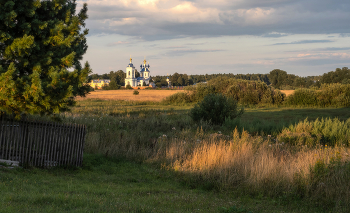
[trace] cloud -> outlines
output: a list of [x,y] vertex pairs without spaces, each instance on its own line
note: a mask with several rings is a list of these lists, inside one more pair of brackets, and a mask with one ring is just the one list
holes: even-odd
[[217,49],[175,49],[170,51],[169,51],[164,54],[167,56],[182,56],[188,54],[201,53],[216,52],[223,51],[225,50]]
[[[341,62],[348,61],[350,58],[350,54],[343,52],[339,52],[341,53],[301,53],[295,56],[296,57],[291,57],[287,59],[288,61],[293,62],[301,63],[305,65],[307,65],[307,63],[314,64],[318,63],[319,64],[323,64],[327,62],[328,61],[343,61]],[[322,62],[323,59],[326,62]]]
[[108,43],[107,46],[113,46],[125,44],[129,44],[131,42],[125,41],[118,41],[116,42]]
[[331,40],[300,40],[302,41],[297,41],[286,43],[276,43],[272,45],[281,45],[296,44],[302,44],[317,43],[326,43],[335,42]]
[[197,36],[208,37],[216,37],[228,35],[252,35],[268,37],[279,37],[291,34],[319,34],[338,33],[344,36],[350,35],[349,20],[350,22],[350,1],[346,0],[335,0],[331,1],[323,0],[237,0],[233,1],[229,0],[136,0],[78,0],[79,6],[84,2],[88,2],[88,15],[87,26],[90,30],[90,34],[99,34],[103,33],[124,35],[136,37],[145,40],[159,40],[188,37]]
[[286,33],[272,32],[271,33],[263,34],[262,37],[266,37],[277,38],[282,37],[290,35]]
[[350,47],[329,47],[325,48],[320,48],[315,50],[322,51],[333,51],[346,50],[350,50]]

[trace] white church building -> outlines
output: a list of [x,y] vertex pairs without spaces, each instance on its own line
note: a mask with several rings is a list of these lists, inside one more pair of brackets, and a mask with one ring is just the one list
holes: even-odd
[[132,63],[132,58],[130,58],[130,62],[126,68],[126,75],[125,82],[125,86],[129,85],[132,87],[143,86],[144,84],[149,85],[150,77],[150,64],[146,65],[146,60],[143,61],[143,64],[140,65],[140,77],[138,77],[136,78],[135,72],[135,68]]

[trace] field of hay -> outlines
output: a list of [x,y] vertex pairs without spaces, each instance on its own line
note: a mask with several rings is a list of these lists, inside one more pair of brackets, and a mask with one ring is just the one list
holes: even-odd
[[134,90],[95,90],[97,91],[93,91],[85,97],[84,98],[80,97],[77,97],[76,100],[92,99],[113,100],[137,101],[146,101],[159,102],[163,100],[164,98],[179,92],[183,92],[183,90],[136,90],[139,91],[139,95],[133,95]]
[[295,90],[279,90],[283,93],[286,94],[287,97],[292,94],[293,94]]

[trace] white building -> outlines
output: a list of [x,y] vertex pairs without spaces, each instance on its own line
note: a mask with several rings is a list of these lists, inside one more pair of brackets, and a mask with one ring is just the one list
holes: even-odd
[[135,68],[132,63],[132,59],[130,57],[130,62],[127,67],[126,70],[125,86],[129,85],[132,87],[143,86],[144,84],[149,85],[149,80],[151,79],[150,72],[149,67],[150,69],[150,64],[146,65],[146,60],[143,61],[143,64],[140,65],[140,77],[136,78],[135,72]]

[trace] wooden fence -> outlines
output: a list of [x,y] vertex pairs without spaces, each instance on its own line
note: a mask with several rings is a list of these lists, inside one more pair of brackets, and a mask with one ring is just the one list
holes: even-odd
[[0,160],[17,161],[20,165],[27,166],[43,167],[62,166],[72,165],[73,166],[82,166],[84,144],[85,140],[86,127],[84,125],[70,124],[63,124],[43,122],[20,121],[10,120],[6,120],[0,119]]

